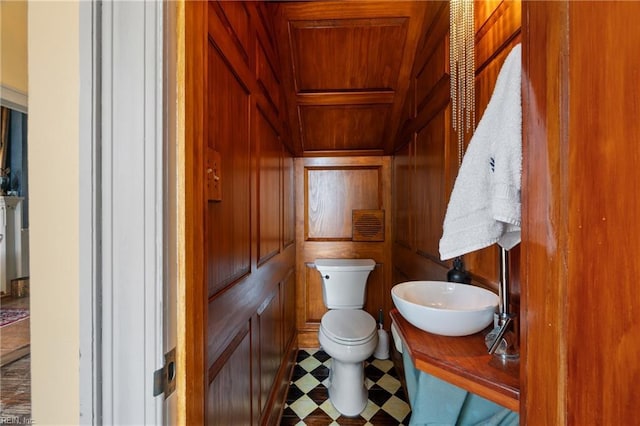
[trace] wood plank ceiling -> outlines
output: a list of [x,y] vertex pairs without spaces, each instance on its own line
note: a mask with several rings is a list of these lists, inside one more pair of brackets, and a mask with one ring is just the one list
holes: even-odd
[[271,3],[277,44],[279,48],[287,122],[291,133],[290,147],[296,156],[342,155],[381,155],[392,151],[394,138],[397,134],[409,85],[417,45],[426,31],[423,27],[425,14],[430,2],[416,1],[339,1],[335,2],[283,2]]

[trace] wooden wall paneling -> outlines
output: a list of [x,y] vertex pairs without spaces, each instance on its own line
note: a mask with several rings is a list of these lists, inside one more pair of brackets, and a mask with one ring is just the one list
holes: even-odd
[[305,310],[305,315],[304,319],[306,324],[313,323],[319,323],[322,317],[327,310],[323,302],[322,289],[322,279],[320,274],[313,263],[311,262],[305,264],[305,281],[306,297],[304,302]]
[[[298,343],[301,348],[308,348],[312,347],[309,342],[305,340],[305,336],[309,336],[309,333],[304,333],[306,326],[306,309],[307,287],[306,283],[307,265],[308,261],[303,258],[305,251],[305,224],[306,220],[304,210],[306,209],[298,207],[295,211],[296,257],[296,292],[296,327],[298,334]],[[294,159],[294,182],[295,186],[294,191],[294,200],[304,200],[306,189],[304,183],[305,164],[305,160],[299,157]]]
[[295,181],[294,160],[292,155],[287,149],[283,147],[283,166],[282,170],[283,182],[282,198],[283,204],[282,209],[283,223],[282,227],[283,231],[282,240],[283,238],[283,247],[285,248],[295,243]]
[[305,168],[304,182],[306,189],[304,200],[305,219],[305,239],[310,240],[352,240],[352,210],[357,209],[380,209],[382,205],[382,179],[380,167],[362,166],[352,166],[342,167],[330,166],[309,168]]
[[395,153],[393,163],[393,184],[395,189],[394,196],[393,225],[393,235],[394,243],[410,249],[415,245],[413,229],[414,223],[412,196],[413,191],[414,157],[415,143],[412,137],[412,140]]
[[261,108],[257,108],[256,116],[255,145],[257,166],[258,170],[256,174],[258,181],[256,186],[258,191],[258,222],[257,237],[258,246],[257,263],[261,264],[279,252],[281,239],[281,208],[282,204],[281,197],[281,166],[282,148],[277,131],[265,116]]
[[350,90],[367,89],[392,89],[396,84],[402,61],[403,49],[408,29],[409,18],[403,17],[386,18],[314,20],[310,21],[290,21],[293,64],[296,71],[295,86],[297,92]]
[[[521,12],[520,1],[506,1],[481,4],[476,13],[476,123],[480,120],[493,92],[498,74],[506,57],[513,47],[520,42]],[[497,291],[499,276],[499,248],[495,245],[474,252],[464,256],[466,268],[471,272],[475,280]],[[512,290],[517,290],[519,286],[519,276],[511,274]],[[519,299],[519,294],[514,294],[513,300]],[[515,247],[514,251],[520,251],[519,247]],[[516,261],[515,255],[510,261]]]
[[267,402],[281,363],[283,350],[282,337],[282,312],[280,296],[280,287],[278,284],[274,290],[264,301],[257,311],[258,325],[260,331],[259,350],[260,368],[259,372],[260,382],[260,401],[259,410],[262,414],[267,408]]
[[208,291],[211,296],[250,271],[251,263],[250,202],[251,180],[249,128],[249,92],[246,85],[238,80],[235,71],[211,42],[208,49],[208,100],[207,104],[208,132],[208,146],[220,153],[222,174],[222,202],[209,202],[207,206],[208,280]]
[[260,22],[261,25],[256,25],[255,27],[257,31],[258,37],[262,42],[264,46],[269,48],[270,52],[269,56],[273,58],[276,63],[277,53],[275,49],[275,37],[272,13],[267,6],[267,2],[256,2],[255,4],[256,8],[250,9],[250,13],[253,12],[254,22]]
[[267,5],[267,9],[271,14],[274,25],[274,31],[279,60],[281,81],[283,82],[281,90],[283,111],[282,110],[283,121],[288,124],[287,128],[292,129],[288,135],[288,145],[291,149],[294,155],[300,155],[301,150],[296,147],[300,147],[300,133],[292,128],[298,122],[297,113],[292,106],[295,105],[295,93],[286,89],[285,85],[293,81],[293,71],[291,65],[291,59],[287,48],[282,46],[283,40],[288,40],[288,29],[279,22],[284,19],[282,6],[275,3],[271,5]]
[[[439,245],[445,209],[457,167],[457,154],[451,152],[449,121],[449,106],[448,47],[447,40],[449,21],[448,2],[434,3],[427,20],[430,24],[417,54],[412,75],[415,82],[415,96],[416,110],[415,115],[407,127],[413,141],[409,150],[402,148],[394,154],[394,167],[406,167],[405,163],[411,164],[405,177],[394,180],[394,191],[395,203],[405,204],[404,208],[395,214],[408,216],[402,219],[412,225],[409,235],[394,245],[394,275],[412,279],[441,279],[448,269],[445,263],[440,261]],[[403,140],[398,139],[395,146],[401,147]],[[404,202],[402,197],[409,197]]]
[[185,251],[184,266],[185,283],[184,294],[184,310],[179,310],[179,327],[184,327],[184,335],[178,331],[177,370],[177,387],[178,397],[184,405],[184,413],[179,413],[183,424],[205,424],[205,401],[208,387],[207,364],[205,367],[206,300],[207,296],[204,251],[205,232],[204,227],[204,152],[206,136],[205,101],[207,66],[206,56],[208,47],[207,34],[207,4],[203,2],[185,2],[184,7],[184,96],[184,177],[185,205],[181,214],[183,223]]
[[293,266],[286,275],[281,284],[282,293],[283,325],[283,353],[286,353],[287,348],[291,345],[296,336],[296,326],[295,283],[295,270]]
[[[519,38],[521,26],[521,11],[522,9],[520,0],[511,0],[507,1],[489,1],[475,2],[476,6],[475,20],[476,30],[476,76],[480,73],[486,65],[494,62],[494,58],[505,50],[508,52],[512,45],[520,41],[514,41],[514,38]],[[501,64],[503,61],[498,60]],[[495,81],[496,74],[493,80]]]
[[421,257],[427,259],[427,265],[433,261],[436,265],[428,265],[429,269],[440,266],[439,244],[448,194],[447,179],[451,171],[451,158],[449,154],[450,143],[446,111],[449,103],[448,48],[446,41],[448,26],[448,3],[443,3],[437,5],[433,14],[433,20],[423,46],[416,59],[415,73],[416,91],[416,115],[413,127],[415,134],[415,147],[412,153],[414,167],[411,179],[415,182],[412,186],[411,201],[412,208],[410,212],[413,222],[422,224],[413,228],[413,242],[412,249]]
[[302,133],[302,146],[305,151],[315,151],[326,150],[339,151],[380,150],[380,135],[383,134],[390,118],[391,108],[390,104],[379,103],[366,105],[299,105],[299,116],[300,126],[305,129]]
[[[279,286],[279,282],[285,279],[295,265],[295,247],[291,246],[267,262],[254,272],[211,299],[208,306],[209,315],[207,324],[206,361],[208,367],[219,361],[227,349],[233,342],[234,336],[244,327],[248,320],[256,315],[265,300],[270,299]],[[259,360],[260,346],[260,337],[258,333],[254,340],[255,355],[251,360]],[[282,308],[278,307],[278,327],[282,328]],[[260,374],[257,365],[255,371],[258,382],[256,386],[260,387]],[[279,375],[279,379],[288,380],[284,372]],[[258,318],[253,322],[254,328],[258,327]],[[262,318],[263,322],[268,320]]]
[[418,110],[423,110],[426,103],[432,101],[434,96],[434,91],[441,80],[446,81],[447,86],[449,82],[448,73],[448,58],[449,60],[448,46],[443,43],[440,43],[435,46],[433,51],[427,60],[423,68],[419,70],[416,76],[416,101]]
[[269,397],[266,401],[265,407],[261,414],[259,423],[265,425],[272,425],[278,423],[285,405],[286,398],[288,393],[290,381],[296,361],[298,348],[296,336],[295,311],[295,270],[292,264],[284,279],[279,284],[279,290],[280,304],[277,324],[280,326],[281,344],[279,366]]
[[[398,129],[409,84],[414,52],[422,34],[422,24],[428,7],[425,2],[324,2],[290,3],[284,2],[273,5],[276,36],[281,55],[288,119],[291,126],[294,151],[296,155],[319,155],[316,151],[325,152],[325,156],[334,156],[336,148],[352,151],[367,149],[390,152],[391,141]],[[321,128],[312,126],[325,118],[329,98],[334,98],[332,105],[348,113],[359,113],[349,119],[353,124],[346,125],[344,120],[330,120]],[[349,132],[337,145],[334,139],[344,134],[340,129],[328,130],[333,126],[340,126]],[[366,104],[361,101],[362,92],[375,99]],[[382,108],[387,108],[386,122],[381,119],[379,113]],[[367,115],[378,117],[376,121],[365,122]],[[376,110],[368,113],[360,111],[366,108]],[[341,96],[340,102],[335,102],[336,93]]]
[[268,54],[266,49],[259,38],[256,44],[256,74],[258,83],[269,101],[272,108],[278,113],[280,108],[280,85],[274,65],[269,58],[273,57]]
[[225,1],[208,2],[215,11],[223,25],[223,28],[227,31],[229,35],[228,39],[233,42],[237,50],[246,64],[250,66],[252,57],[249,53],[253,51],[252,23],[245,2]]
[[638,398],[635,389],[640,372],[636,355],[640,349],[638,313],[640,309],[636,279],[640,269],[637,260],[640,247],[636,238],[627,238],[640,232],[637,219],[640,209],[637,197],[629,197],[638,182],[638,152],[634,144],[639,130],[637,120],[638,102],[628,96],[639,66],[635,49],[640,40],[640,32],[631,22],[640,12],[640,4],[633,2],[605,2],[581,3],[565,1],[556,3],[525,2],[523,33],[525,146],[526,150],[525,175],[528,185],[524,203],[522,307],[523,311],[523,375],[526,383],[522,411],[524,421],[559,424],[629,424],[635,422]]
[[[416,79],[416,115],[410,127],[418,136],[415,179],[419,182],[425,182],[427,172],[429,176],[427,185],[416,185],[413,194],[417,208],[417,221],[421,221],[425,214],[434,216],[428,228],[422,230],[423,235],[418,235],[419,245],[424,245],[423,241],[429,241],[428,247],[417,247],[420,253],[425,254],[435,265],[414,265],[413,261],[422,262],[419,258],[402,251],[395,256],[404,267],[417,272],[431,271],[441,276],[443,270],[448,269],[449,262],[441,262],[438,248],[444,214],[458,169],[457,136],[450,126],[448,59],[448,3],[444,2],[427,19],[433,20],[417,57],[413,72]],[[477,2],[476,17],[477,74],[476,81],[476,109],[479,118],[490,98],[497,74],[505,57],[515,43],[519,42],[520,16],[520,2]],[[491,247],[464,256],[466,265],[477,283],[497,289],[498,260],[496,247]],[[423,157],[425,148],[432,140],[441,143],[438,160],[433,151],[429,157]],[[444,193],[425,194],[428,189],[440,188]],[[444,126],[437,126],[431,123],[437,116],[437,121],[444,120]],[[511,277],[516,280],[515,288],[519,289],[519,277]],[[438,185],[433,184],[434,176],[440,181]],[[435,196],[440,198],[439,204],[433,202]],[[400,147],[401,139],[395,142]],[[429,158],[430,163],[425,162]]]
[[[294,292],[279,287],[289,280],[295,264],[295,246],[284,244],[285,207],[294,208],[282,200],[293,200],[293,184],[285,185],[283,174],[285,166],[277,105],[279,83],[273,63],[273,46],[258,11],[259,3],[237,2],[194,2],[201,6],[192,12],[192,21],[200,23],[203,65],[195,61],[193,74],[207,82],[193,89],[194,103],[200,102],[204,120],[193,117],[204,137],[192,139],[201,151],[206,146],[221,153],[223,201],[200,205],[200,223],[205,223],[206,233],[194,249],[205,255],[201,268],[208,273],[200,282],[194,281],[193,286],[200,289],[201,305],[207,304],[199,324],[204,335],[199,342],[195,338],[193,351],[204,355],[200,371],[203,381],[209,380],[208,393],[201,391],[199,418],[194,405],[191,424],[217,423],[219,416],[223,424],[259,424],[263,414],[268,423],[274,423],[283,403],[296,348],[292,320],[286,323],[285,314],[293,309]],[[285,330],[289,333],[286,348],[284,343]],[[194,166],[193,175],[202,180]],[[239,383],[229,383],[236,375]]]
[[417,132],[415,155],[415,171],[414,178],[417,184],[414,188],[413,212],[416,217],[416,222],[422,225],[415,228],[416,243],[415,248],[419,254],[436,262],[440,262],[439,247],[439,241],[442,234],[442,225],[446,209],[445,181],[446,165],[444,130],[446,125],[444,118],[444,112],[441,112],[422,129]]
[[373,271],[369,274],[366,291],[364,310],[371,314],[378,321],[379,309],[383,310],[384,319],[383,321],[387,330],[389,330],[390,324],[390,318],[388,314],[391,308],[392,303],[389,303],[391,297],[390,292],[390,276],[385,269],[385,265],[381,264],[377,264]]
[[[307,201],[296,210],[296,249],[297,255],[296,304],[296,320],[300,347],[318,347],[317,334],[321,317],[326,311],[322,298],[322,283],[320,275],[313,265],[315,258],[370,258],[376,261],[377,267],[370,275],[367,288],[367,310],[376,317],[380,306],[387,314],[392,305],[389,294],[391,283],[391,248],[392,238],[391,214],[385,214],[385,242],[351,242],[351,209],[370,208],[376,209],[381,208],[390,213],[391,205],[391,159],[387,157],[308,157],[295,159],[296,183],[296,198]],[[317,209],[316,204],[331,205],[333,220],[325,218],[326,226],[317,226],[323,233],[305,231],[305,224],[320,220],[317,215],[311,219]],[[313,175],[312,179],[305,179],[306,174]],[[387,319],[384,326],[390,326]],[[318,204],[311,200],[321,200]],[[368,203],[375,204],[368,208]],[[357,193],[367,194],[362,196]]]
[[[640,62],[636,49],[640,42],[640,29],[634,23],[640,14],[640,2],[579,4],[569,3],[569,146],[569,243],[568,247],[569,279],[567,283],[568,345],[571,349],[567,361],[568,389],[568,424],[585,423],[587,419],[600,424],[622,424],[634,418],[639,400],[636,390],[640,374],[640,295],[636,279],[640,274],[640,238],[640,200],[636,195],[638,190],[640,155],[638,146],[640,103],[628,93],[635,90]],[[599,342],[597,349],[590,342]],[[595,374],[583,374],[589,369]]]
[[396,152],[399,149],[410,139],[412,131],[411,127],[415,116],[415,111],[416,87],[415,78],[412,77],[406,99],[402,110],[401,117],[402,123],[395,138],[397,144],[395,147]]
[[247,323],[243,329],[235,336],[232,343],[218,361],[209,370],[209,380],[207,396],[206,419],[202,424],[215,425],[223,425],[252,424],[251,385],[252,381],[251,356],[251,337],[249,323]]
[[261,414],[260,410],[261,392],[261,388],[262,378],[260,374],[261,363],[260,330],[258,315],[256,310],[250,317],[250,331],[251,337],[250,365],[245,367],[251,369],[251,392],[250,396],[251,400],[251,413],[252,425],[260,424]]
[[[244,29],[241,25],[249,25],[253,22],[249,17],[247,8],[251,8],[253,4],[246,2],[239,2],[227,1],[223,2],[210,0],[206,2],[208,4],[207,13],[208,20],[207,29],[210,42],[223,53],[225,60],[229,62],[229,66],[234,72],[239,80],[248,85],[247,90],[252,93],[258,92],[255,88],[255,70],[254,66],[255,56],[248,52],[255,52],[254,44],[255,40],[254,33],[248,28]],[[238,26],[234,28],[228,20],[231,15],[233,10],[234,22]]]

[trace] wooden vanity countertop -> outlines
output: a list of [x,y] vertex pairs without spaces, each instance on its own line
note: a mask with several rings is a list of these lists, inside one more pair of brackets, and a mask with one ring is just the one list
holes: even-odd
[[517,412],[519,411],[520,394],[519,375],[519,360],[504,362],[498,358],[487,353],[484,337],[488,330],[468,336],[458,337],[441,336],[423,331],[415,327],[405,320],[397,310],[393,309],[390,314],[395,326],[403,341],[403,347],[407,349],[415,365],[418,369]]

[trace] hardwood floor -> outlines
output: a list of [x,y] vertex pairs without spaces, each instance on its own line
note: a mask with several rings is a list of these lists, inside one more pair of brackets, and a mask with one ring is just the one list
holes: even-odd
[[[0,366],[6,365],[28,354],[30,345],[30,319],[26,318],[0,328]],[[0,308],[20,308],[29,309],[29,297],[19,298],[15,298],[7,296],[0,299]]]
[[[0,328],[0,366],[6,365],[16,360],[21,358],[29,353],[30,333],[30,322],[28,317]],[[29,297],[16,298],[7,296],[0,299],[0,308],[25,309],[29,309]]]
[[24,356],[14,362],[4,366],[0,369],[2,380],[0,387],[0,424],[32,424],[31,413],[31,390],[30,367],[30,356]]
[[6,326],[0,330],[0,367],[8,364],[26,355],[30,352],[30,340],[29,336],[30,328],[30,322],[29,317]]
[[[30,319],[28,317],[0,328],[0,365],[1,369],[0,396],[0,423],[23,424],[31,423],[31,406],[30,351]],[[0,299],[0,308],[9,309],[29,309],[29,297],[17,298],[7,296]]]

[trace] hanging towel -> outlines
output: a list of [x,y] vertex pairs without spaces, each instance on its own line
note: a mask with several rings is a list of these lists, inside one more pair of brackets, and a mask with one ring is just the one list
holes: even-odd
[[507,250],[512,248],[520,242],[521,208],[520,198],[522,161],[522,117],[521,94],[521,45],[517,44],[507,57],[499,73],[493,94],[470,142],[455,182],[443,224],[443,235],[440,241],[440,252],[442,260],[450,259],[497,243]]

